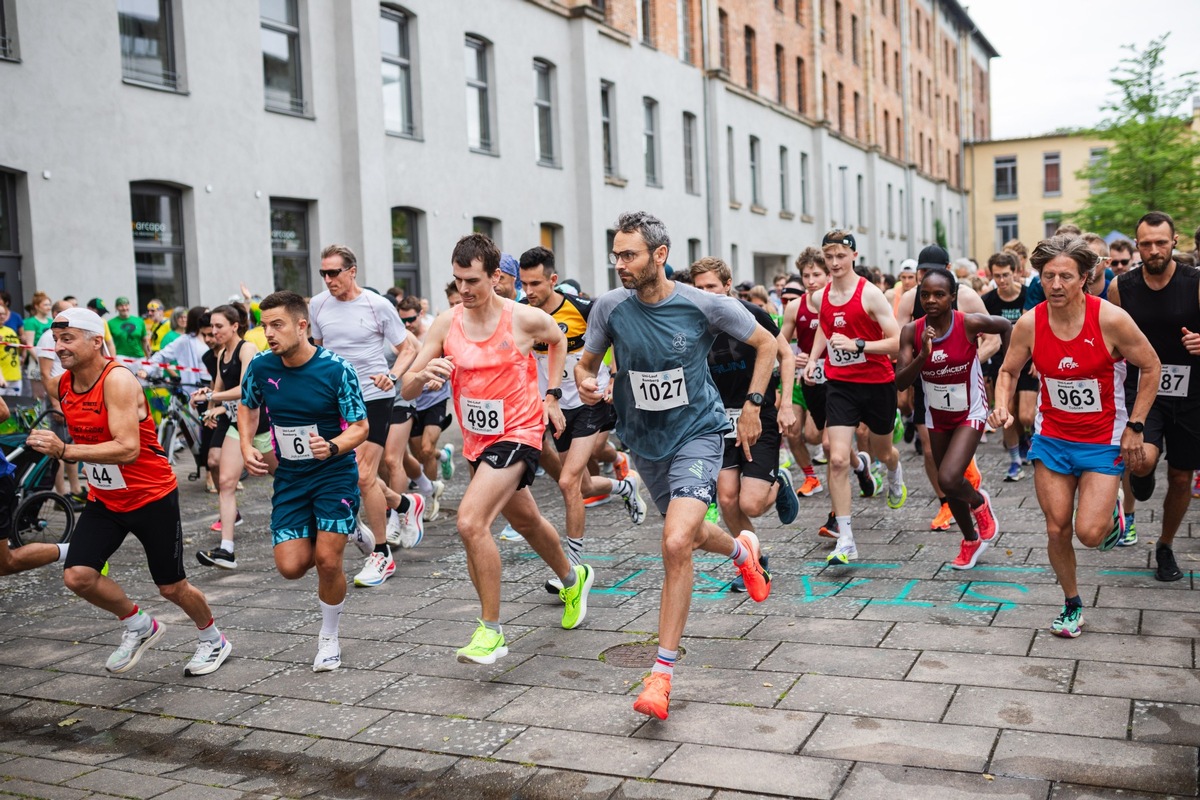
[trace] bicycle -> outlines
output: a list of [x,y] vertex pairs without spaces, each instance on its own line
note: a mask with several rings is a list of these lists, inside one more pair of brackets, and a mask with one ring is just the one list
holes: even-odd
[[75,525],[75,509],[70,500],[52,489],[59,466],[59,460],[25,447],[28,432],[38,427],[51,427],[46,418],[55,417],[66,423],[61,412],[47,408],[30,421],[27,413],[17,414],[23,432],[0,435],[0,447],[5,448],[7,460],[14,465],[17,487],[10,539],[15,548],[33,542],[64,543],[70,540]]
[[200,438],[202,423],[189,404],[189,398],[182,390],[179,380],[166,377],[146,378],[146,384],[168,388],[170,395],[169,403],[158,426],[157,433],[158,442],[165,452],[169,463],[174,466],[177,448],[182,443],[192,453],[195,464],[195,471],[188,474],[188,481],[196,481],[206,466],[201,456]]

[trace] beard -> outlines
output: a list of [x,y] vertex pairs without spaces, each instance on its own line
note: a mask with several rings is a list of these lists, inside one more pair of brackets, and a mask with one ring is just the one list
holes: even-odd
[[1160,256],[1156,254],[1148,259],[1143,259],[1142,268],[1146,273],[1154,275],[1162,275],[1166,270],[1167,266],[1171,259],[1163,256]]

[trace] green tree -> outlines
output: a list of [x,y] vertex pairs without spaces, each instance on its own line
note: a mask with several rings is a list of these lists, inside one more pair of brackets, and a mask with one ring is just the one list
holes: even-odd
[[1076,173],[1078,178],[1094,182],[1095,188],[1080,211],[1070,216],[1081,228],[1104,234],[1114,229],[1132,236],[1137,220],[1149,210],[1160,210],[1179,217],[1200,207],[1200,138],[1191,127],[1191,118],[1176,115],[1197,89],[1194,71],[1171,78],[1165,75],[1162,58],[1168,34],[1162,35],[1140,52],[1132,44],[1124,47],[1132,52],[1113,69],[1116,97],[1101,109],[1110,115],[1093,134],[1111,143],[1103,157]]

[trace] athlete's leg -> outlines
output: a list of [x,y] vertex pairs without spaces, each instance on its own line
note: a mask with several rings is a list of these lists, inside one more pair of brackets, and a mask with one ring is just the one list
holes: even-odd
[[[566,520],[566,534],[568,538],[579,540],[584,537],[585,525],[585,508],[583,504],[583,498],[611,493],[611,483],[608,479],[594,478],[587,473],[588,462],[593,454],[596,440],[600,438],[607,438],[606,434],[598,434],[572,440],[566,454],[558,454],[553,445],[543,450],[543,455],[549,450],[554,451],[556,459],[560,459],[557,481],[564,501]],[[554,475],[542,462],[548,474]]]
[[340,604],[345,598],[347,589],[345,570],[343,565],[344,551],[348,536],[336,532],[318,531],[312,556],[318,575],[318,594],[321,601],[330,605]]
[[1098,547],[1113,529],[1113,511],[1120,486],[1120,476],[1084,471],[1078,480],[1079,496],[1075,522],[1075,535],[1086,547]]
[[305,576],[309,570],[315,566],[315,543],[312,538],[304,537],[281,542],[275,545],[273,549],[274,561],[278,572],[285,580],[297,580]]
[[1168,483],[1163,506],[1162,532],[1157,544],[1161,546],[1170,546],[1179,527],[1190,505],[1193,473],[1190,469],[1184,470],[1175,468],[1168,465],[1167,476]]
[[675,497],[670,500],[664,522],[662,551],[665,573],[659,619],[659,648],[677,651],[689,611],[694,578],[692,553],[697,549],[728,556],[733,554],[735,547],[734,538],[715,525],[704,521],[707,505],[694,497]]
[[[539,466],[555,481],[561,483],[562,472],[564,466],[562,457],[557,450],[549,426],[544,435],[542,449],[539,458]],[[585,468],[586,466],[586,454],[585,456]]]
[[438,451],[437,443],[442,429],[437,424],[427,424],[420,435],[412,438],[410,444],[414,456],[420,463],[425,474],[431,480],[439,474],[437,457]]
[[852,461],[856,456],[852,450],[855,439],[855,428],[851,426],[830,426],[825,429],[829,439],[829,453],[828,478],[830,497],[835,516],[849,516],[851,512],[851,494],[849,477]]
[[404,466],[404,462],[412,426],[412,417],[401,423],[390,424],[381,467],[381,474],[386,473],[386,480],[388,488],[397,495],[402,494],[407,491],[408,478]]
[[517,490],[501,511],[505,517],[560,579],[570,572],[571,566],[564,550],[557,531],[542,515],[528,487]]
[[53,563],[59,560],[60,549],[58,545],[46,543],[30,543],[18,548],[11,549],[7,538],[0,538],[0,576],[13,574]]
[[[1047,549],[1050,562],[1066,598],[1076,597],[1078,593],[1076,578],[1076,561],[1073,543],[1073,515],[1076,489],[1081,480],[1072,475],[1057,473],[1049,469],[1040,461],[1035,461],[1034,483],[1039,504],[1046,520],[1048,540]],[[1107,513],[1111,514],[1111,503]]]
[[355,449],[358,465],[359,476],[358,483],[361,496],[362,512],[368,526],[374,535],[377,546],[386,543],[386,519],[387,501],[378,477],[378,468],[383,455],[384,447],[369,441],[365,441]]
[[134,605],[120,585],[110,578],[104,576],[94,567],[78,565],[66,567],[63,574],[64,585],[75,594],[95,606],[122,618],[126,617],[133,612]]
[[173,603],[186,613],[198,628],[207,627],[214,616],[204,594],[185,579],[175,583],[159,586],[159,591],[162,597]]
[[244,468],[244,463],[238,441],[230,439],[220,450],[220,463],[217,481],[219,496],[220,539],[232,542],[238,513],[236,492],[238,483]]
[[889,471],[894,471],[899,464],[899,454],[892,441],[891,433],[883,435],[870,432],[868,438],[868,451],[872,458],[881,461]]
[[929,431],[932,456],[938,467],[938,481],[944,492],[951,510],[966,540],[973,541],[977,536],[971,511],[983,502],[983,498],[964,477],[964,473],[974,456],[981,437],[981,432],[968,426],[962,426],[949,432]]
[[731,467],[720,470],[717,480],[717,502],[727,529],[733,531],[754,530],[751,520],[743,513],[740,498],[742,483],[741,469],[737,467]]

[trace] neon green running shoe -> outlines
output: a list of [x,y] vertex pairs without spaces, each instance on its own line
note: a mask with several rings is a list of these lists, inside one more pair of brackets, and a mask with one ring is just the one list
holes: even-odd
[[711,503],[708,508],[705,515],[705,521],[709,522],[716,525],[720,525],[720,513],[718,507],[715,503]]
[[101,576],[108,576],[110,568],[109,562],[106,561],[103,566],[100,572]]
[[473,663],[485,665],[492,664],[498,659],[507,655],[508,651],[503,634],[489,629],[479,620],[479,625],[475,631],[469,644],[457,651],[457,661],[461,663]]
[[902,508],[906,502],[908,493],[906,484],[902,483],[900,487],[900,494],[895,494],[890,486],[887,491],[886,503],[888,508],[894,510]]
[[899,410],[897,410],[895,420],[893,431],[893,444],[897,444],[901,442],[904,436],[904,422]]
[[563,628],[569,630],[577,627],[586,619],[587,607],[587,599],[594,580],[594,572],[590,566],[585,564],[573,566],[577,579],[575,584],[568,588],[560,589],[559,598],[565,604],[561,623]]

